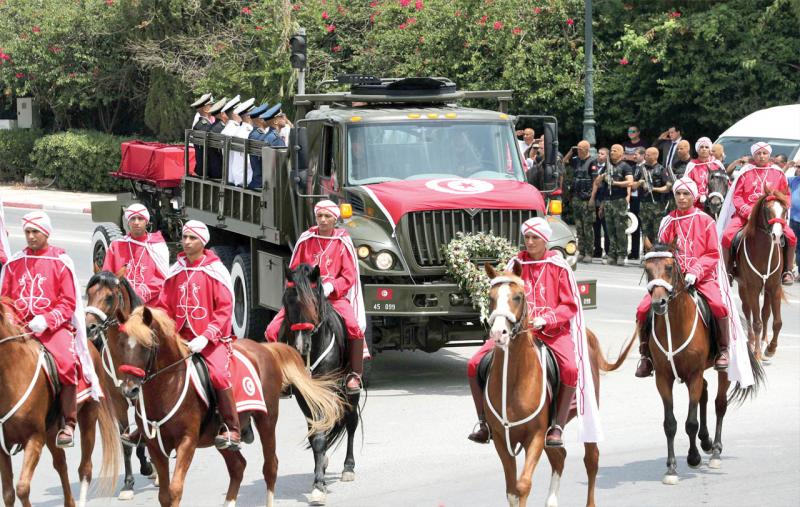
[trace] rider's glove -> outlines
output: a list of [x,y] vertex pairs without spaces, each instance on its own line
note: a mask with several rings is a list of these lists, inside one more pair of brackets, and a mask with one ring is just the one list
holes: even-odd
[[701,195],[699,200],[701,204],[706,202],[707,197],[705,195]]
[[544,318],[540,317],[535,317],[532,322],[533,327],[537,330],[540,329],[546,325],[546,322]]
[[38,334],[48,329],[48,326],[45,317],[42,315],[37,315],[28,323],[28,327],[35,333]]
[[685,281],[688,286],[690,286],[694,285],[697,279],[696,275],[690,273],[685,276]]
[[187,345],[192,353],[199,353],[205,348],[209,341],[206,337],[201,335],[191,340]]
[[334,291],[334,287],[332,283],[328,282],[324,282],[322,286],[323,288],[324,296],[327,297]]

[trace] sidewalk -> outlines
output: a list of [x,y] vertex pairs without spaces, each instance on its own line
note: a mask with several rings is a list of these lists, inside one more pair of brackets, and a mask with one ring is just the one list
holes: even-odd
[[0,194],[5,208],[42,209],[46,211],[56,211],[80,213],[91,213],[90,202],[95,201],[107,201],[116,199],[116,194],[85,193],[27,187],[21,184],[14,185],[0,185]]

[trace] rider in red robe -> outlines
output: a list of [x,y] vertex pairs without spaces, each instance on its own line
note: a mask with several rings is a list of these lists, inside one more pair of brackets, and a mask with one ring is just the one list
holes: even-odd
[[48,245],[48,241],[52,228],[49,218],[45,213],[38,211],[24,215],[23,228],[28,246],[9,260],[2,270],[2,296],[10,298],[24,324],[52,355],[55,361],[61,386],[59,398],[64,424],[56,439],[58,447],[72,447],[77,414],[76,391],[80,371],[75,339],[75,328],[72,323],[78,298],[72,262],[61,248]]
[[[791,205],[791,194],[786,176],[780,168],[770,162],[771,147],[768,143],[758,142],[750,148],[756,165],[748,165],[744,167],[734,182],[733,187],[728,193],[719,218],[718,233],[722,232],[721,241],[724,261],[730,275],[733,271],[733,266],[731,252],[732,243],[736,233],[746,225],[753,207],[760,197],[764,195],[766,189],[777,190],[784,194]],[[792,285],[793,281],[792,271],[794,266],[794,250],[797,243],[797,238],[790,227],[784,227],[783,232],[786,239],[782,252],[784,262],[782,280],[784,285]]]
[[117,274],[125,267],[125,276],[135,292],[142,300],[145,305],[155,305],[157,301],[169,268],[168,260],[169,254],[166,243],[160,231],[153,233],[147,233],[146,228],[150,220],[150,216],[147,208],[137,202],[129,206],[124,213],[131,232],[122,238],[112,242],[106,255],[102,269]]
[[[314,207],[317,224],[301,235],[295,247],[290,263],[290,269],[296,269],[301,263],[319,267],[324,292],[333,308],[342,318],[348,337],[348,352],[351,370],[347,383],[347,389],[349,393],[359,392],[361,388],[361,376],[363,372],[363,359],[366,354],[364,343],[365,318],[356,256],[352,241],[346,231],[335,227],[340,215],[339,207],[331,201],[321,201]],[[283,307],[268,326],[264,335],[268,341],[277,341],[280,329],[286,315]]]
[[[526,282],[525,289],[528,308],[528,315],[536,337],[545,343],[554,353],[559,369],[561,383],[559,390],[555,425],[547,431],[546,445],[552,447],[562,446],[561,434],[566,423],[578,379],[578,369],[571,327],[573,319],[578,311],[578,303],[574,296],[570,275],[556,263],[544,261],[560,254],[553,251],[547,251],[546,246],[552,232],[550,227],[544,219],[534,218],[525,222],[522,226],[526,249],[509,262],[506,271],[512,270],[515,262],[522,264],[521,278]],[[495,345],[490,338],[469,360],[467,373],[479,420],[478,429],[467,438],[480,443],[489,443],[489,431],[485,421],[483,392],[477,382],[477,369],[481,360]]]
[[725,171],[725,168],[720,161],[711,156],[712,141],[707,137],[702,137],[696,142],[695,147],[698,154],[698,158],[692,160],[687,164],[684,177],[689,177],[696,183],[698,190],[698,194],[695,206],[702,209],[708,197],[708,189],[709,173],[713,171]]
[[217,449],[237,450],[240,445],[240,425],[232,389],[230,367],[232,352],[232,323],[233,291],[229,272],[216,255],[205,247],[210,238],[207,226],[196,220],[190,220],[183,226],[183,250],[170,270],[157,305],[176,321],[176,329],[193,353],[200,353],[207,364],[213,387],[216,393],[217,407],[224,424],[221,433],[214,439]]
[[[717,320],[717,335],[719,350],[714,366],[716,370],[727,370],[729,362],[728,348],[731,311],[723,300],[718,279],[719,251],[714,219],[692,205],[697,199],[698,193],[697,186],[691,178],[685,176],[674,183],[673,190],[678,208],[670,213],[662,221],[659,233],[659,242],[667,244],[676,242],[676,257],[687,286],[694,286],[707,301],[712,313]],[[647,377],[652,375],[653,368],[648,353],[649,332],[643,331],[640,326],[640,353],[642,357],[635,373],[636,377]],[[641,327],[651,308],[651,297],[648,292],[639,304],[636,314],[637,321]]]

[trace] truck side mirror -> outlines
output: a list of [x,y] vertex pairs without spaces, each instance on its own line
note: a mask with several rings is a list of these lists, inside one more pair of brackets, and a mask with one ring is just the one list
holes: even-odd
[[557,124],[550,122],[546,122],[543,124],[544,130],[544,139],[545,159],[544,164],[547,166],[551,166],[555,165],[558,151],[558,147]]

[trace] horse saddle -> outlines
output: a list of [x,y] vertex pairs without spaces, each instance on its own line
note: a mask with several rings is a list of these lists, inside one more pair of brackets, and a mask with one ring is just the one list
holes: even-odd
[[[545,356],[547,379],[547,387],[550,398],[550,404],[551,424],[555,416],[557,395],[560,384],[560,371],[554,354],[550,348],[538,339],[535,342],[537,348],[543,347],[545,351],[544,358]],[[477,373],[477,381],[483,392],[486,386],[493,358],[494,350],[491,350],[482,358],[478,366]]]
[[49,386],[54,397],[57,398],[60,392],[61,386],[58,376],[58,371],[54,356],[42,345],[41,349],[44,355],[45,367],[46,371],[45,372],[49,382]]
[[209,406],[214,407],[216,402],[215,392],[211,383],[210,374],[206,363],[203,357],[199,354],[192,354],[192,361],[196,375],[196,379],[198,386],[205,395],[205,399],[209,401]]

